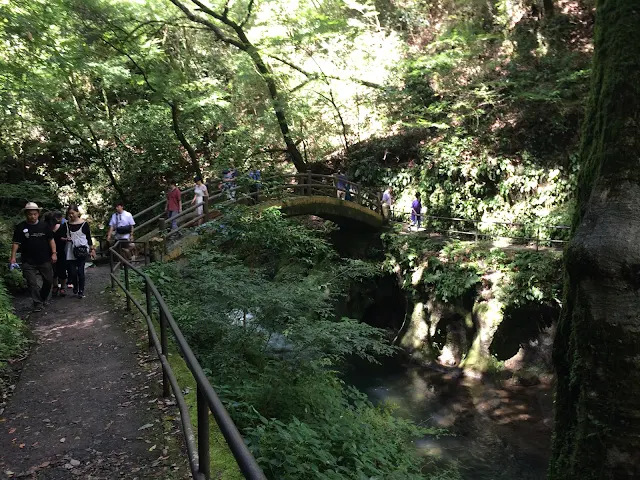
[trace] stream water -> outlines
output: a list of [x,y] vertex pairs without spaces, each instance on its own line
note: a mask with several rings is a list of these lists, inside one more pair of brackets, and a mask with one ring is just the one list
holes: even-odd
[[355,364],[345,373],[345,380],[367,394],[373,403],[390,402],[396,405],[396,414],[424,426],[447,429],[448,435],[431,435],[416,440],[415,444],[419,454],[425,458],[425,478],[429,478],[429,466],[456,463],[464,480],[543,480],[546,476],[547,463],[550,456],[552,400],[552,387],[547,383],[527,387],[512,385],[507,382],[500,384],[466,376],[458,369],[430,368],[407,364],[399,359],[386,359],[383,365]]

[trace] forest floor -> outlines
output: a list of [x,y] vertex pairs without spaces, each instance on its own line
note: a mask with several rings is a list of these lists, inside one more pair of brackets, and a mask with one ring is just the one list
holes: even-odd
[[27,319],[36,340],[28,358],[22,362],[20,378],[4,412],[0,412],[0,478],[21,478],[42,480],[85,479],[144,479],[157,478],[179,480],[190,477],[178,420],[179,416],[175,402],[161,398],[161,368],[147,349],[146,329],[119,310],[108,290],[109,276],[108,266],[87,268],[86,298],[80,299],[72,297],[56,298],[42,312],[30,314],[31,301],[27,296],[16,298],[16,314]]

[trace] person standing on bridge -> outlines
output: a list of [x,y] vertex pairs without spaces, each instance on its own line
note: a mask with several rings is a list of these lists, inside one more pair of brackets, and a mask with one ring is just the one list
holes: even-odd
[[384,219],[388,221],[391,217],[393,203],[393,199],[392,195],[393,191],[390,185],[384,192],[382,196],[382,207],[383,215]]
[[[206,186],[199,175],[194,178],[195,183],[194,192],[194,196],[191,202],[192,205],[198,205],[196,208],[196,215],[199,216],[203,214],[204,210],[204,202],[208,202],[208,191]],[[205,219],[201,219],[196,223],[200,226],[203,223]]]
[[341,171],[343,170],[338,170],[336,177],[336,181],[335,184],[337,193],[337,197],[344,200],[346,196],[348,185],[348,180],[346,175]]
[[411,226],[416,226],[416,231],[420,230],[422,215],[422,211],[421,196],[420,192],[415,192],[415,198],[412,203],[411,208]]
[[[39,219],[41,209],[36,203],[28,202],[23,209],[26,219],[15,227],[10,258],[10,266],[17,265],[16,256],[19,248],[22,256],[22,273],[30,292],[33,302],[33,312],[42,311],[51,291],[53,276],[53,264],[57,263],[57,252],[53,232],[45,222]],[[37,272],[42,276],[42,286],[38,288]]]
[[182,202],[180,189],[176,186],[176,182],[172,180],[168,181],[169,187],[168,191],[166,195],[166,206],[165,210],[167,218],[171,223],[171,230],[174,230],[178,228],[177,221],[174,217],[178,216],[182,209]]

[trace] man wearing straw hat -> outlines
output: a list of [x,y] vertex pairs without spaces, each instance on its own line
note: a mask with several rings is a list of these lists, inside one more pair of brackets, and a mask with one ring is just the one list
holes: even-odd
[[[17,225],[14,231],[12,248],[10,260],[11,265],[16,264],[16,255],[19,248],[22,256],[22,272],[30,292],[33,302],[33,310],[37,312],[41,311],[50,294],[53,277],[52,263],[57,262],[57,252],[52,230],[48,226],[46,222],[39,220],[41,208],[36,203],[28,202],[23,210],[25,214],[26,220]],[[37,273],[42,276],[42,286],[38,288]]]

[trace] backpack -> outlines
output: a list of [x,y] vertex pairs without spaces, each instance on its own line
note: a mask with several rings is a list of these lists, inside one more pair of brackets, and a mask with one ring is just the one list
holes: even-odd
[[72,246],[72,253],[76,259],[83,259],[89,257],[89,248],[86,236],[82,230],[86,222],[83,222],[81,226],[78,231],[74,232],[71,231],[68,225],[68,237],[71,236]]

